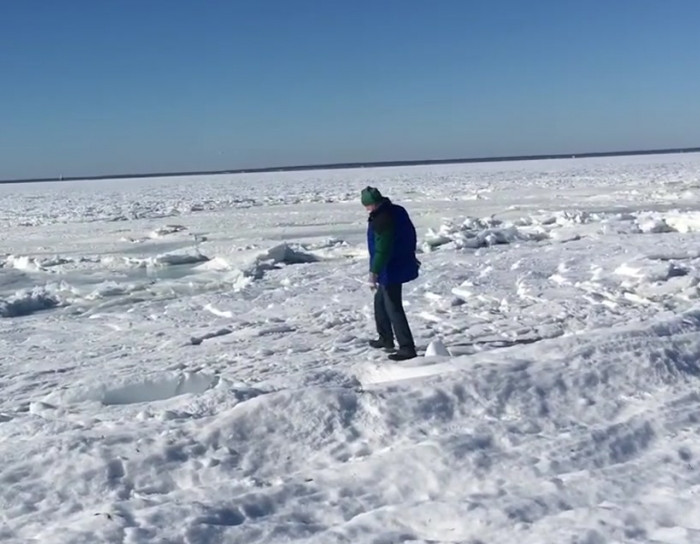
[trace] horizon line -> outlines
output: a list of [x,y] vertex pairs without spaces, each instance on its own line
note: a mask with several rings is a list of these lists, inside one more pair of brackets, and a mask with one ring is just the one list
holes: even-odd
[[618,151],[550,154],[464,158],[440,159],[426,159],[335,163],[294,165],[202,171],[191,171],[115,174],[106,174],[95,176],[70,176],[22,178],[4,180],[0,180],[0,184],[54,182],[120,179],[132,179],[166,177],[179,177],[228,174],[232,175],[279,172],[349,169],[435,165],[440,164],[458,164],[492,162],[506,162],[532,160],[544,160],[644,155],[700,152],[700,147],[688,147],[684,148],[672,148]]

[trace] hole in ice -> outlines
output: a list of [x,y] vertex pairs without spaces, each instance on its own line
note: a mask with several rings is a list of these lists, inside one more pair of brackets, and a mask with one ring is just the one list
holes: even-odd
[[166,377],[161,379],[149,380],[139,383],[131,384],[105,391],[102,401],[102,405],[122,405],[165,400],[177,396],[187,394],[201,394],[217,385],[219,381],[218,376],[197,373],[180,376]]

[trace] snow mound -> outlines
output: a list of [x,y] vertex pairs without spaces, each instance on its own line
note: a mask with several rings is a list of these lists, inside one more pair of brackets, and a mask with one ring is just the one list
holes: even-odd
[[700,212],[695,212],[688,211],[684,212],[678,212],[666,214],[664,220],[671,228],[680,233],[685,233],[700,232]]
[[645,219],[640,219],[638,222],[638,227],[642,233],[665,233],[676,232],[676,230],[672,227],[662,218],[649,218]]
[[26,316],[40,311],[62,306],[64,303],[56,293],[49,289],[42,287],[36,287],[30,290],[23,290],[6,299],[0,299],[0,317],[7,318]]
[[203,271],[209,270],[210,271],[227,271],[232,269],[231,265],[225,258],[219,257],[215,257],[208,260],[197,266],[197,269]]
[[177,224],[170,224],[158,228],[151,232],[149,236],[151,238],[160,238],[172,234],[180,232],[187,230],[187,227]]
[[94,300],[118,296],[127,294],[137,289],[137,285],[133,284],[122,284],[112,281],[107,281],[99,285],[85,297],[88,300]]
[[449,351],[440,338],[435,340],[431,341],[426,350],[425,357],[450,357],[451,355]]
[[125,258],[126,262],[140,268],[174,266],[203,263],[211,260],[207,256],[202,254],[200,250],[191,250],[172,252],[158,255],[153,257],[141,258]]
[[341,247],[348,247],[349,244],[344,240],[334,237],[330,237],[323,240],[316,242],[304,245],[303,247],[307,250],[314,250],[329,249]]
[[38,271],[42,269],[41,264],[36,261],[38,260],[25,256],[21,256],[9,255],[6,261],[5,266],[9,268],[13,268],[17,270],[28,272],[34,272]]
[[317,262],[319,259],[315,255],[306,252],[301,249],[292,246],[286,243],[275,246],[262,255],[258,257],[258,261],[263,262],[272,262],[276,264],[291,265]]
[[681,277],[688,275],[689,271],[681,265],[670,262],[657,262],[649,260],[640,260],[627,263],[623,263],[614,270],[614,274],[635,280],[641,283],[664,282],[672,278]]
[[152,264],[159,266],[174,266],[188,264],[195,264],[205,262],[209,260],[209,258],[198,251],[192,251],[194,252],[170,253],[157,256],[152,259]]
[[[328,466],[328,454],[337,459],[349,459],[362,451],[363,447],[356,425],[361,423],[357,418],[359,406],[359,395],[357,391],[343,387],[322,386],[316,387],[310,386],[302,389],[275,391],[259,395],[222,412],[203,429],[200,438],[201,444],[236,449],[239,460],[238,468],[244,476],[254,475],[256,479],[264,480],[277,477],[277,474],[292,474],[299,470],[306,472]],[[268,441],[272,435],[278,444],[296,444],[294,448],[270,448]]]
[[549,240],[557,242],[568,242],[580,239],[582,236],[619,233],[624,234],[641,234],[688,233],[700,231],[700,212],[648,212],[600,213],[575,210],[571,211],[540,212],[510,221],[503,221],[492,216],[483,218],[468,217],[461,222],[453,221],[446,222],[437,229],[428,229],[421,248],[426,253],[441,247],[458,250],[468,248],[475,249],[489,246]]
[[528,232],[515,224],[508,224],[494,218],[477,218],[469,217],[461,223],[446,222],[438,230],[428,229],[422,248],[424,252],[429,252],[441,246],[448,246],[454,249],[477,248],[503,244],[532,241],[539,241],[549,238],[544,230]]
[[136,383],[127,384],[114,389],[109,389],[105,391],[101,401],[105,406],[144,403],[166,400],[177,396],[189,394],[199,395],[216,386],[219,382],[218,376],[201,373],[189,373],[178,376],[163,376]]
[[267,271],[281,268],[285,266],[319,262],[321,260],[317,256],[304,250],[301,246],[293,246],[286,243],[282,243],[271,248],[256,258],[254,263],[245,272],[245,274],[256,279],[261,279]]
[[700,212],[694,211],[683,211],[674,210],[667,212],[639,212],[635,215],[634,219],[639,232],[647,234],[672,233],[676,232],[685,234],[697,232],[700,232]]
[[601,222],[605,217],[601,214],[578,210],[571,211],[560,211],[548,214],[540,214],[517,220],[515,224],[522,225],[528,225],[537,224],[547,226],[552,226],[567,227],[575,225],[583,225]]
[[41,257],[33,257],[21,255],[7,255],[4,263],[0,263],[0,267],[11,268],[24,272],[34,273],[37,272],[52,272],[52,268],[69,264],[89,262],[90,258],[84,257],[77,259],[63,257],[58,255]]

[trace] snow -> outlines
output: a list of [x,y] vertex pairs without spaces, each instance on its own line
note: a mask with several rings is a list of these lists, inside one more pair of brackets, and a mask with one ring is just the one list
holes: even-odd
[[0,317],[16,317],[28,315],[35,312],[55,307],[60,305],[60,299],[45,289],[40,287],[36,287],[30,291],[27,290],[21,291],[5,300],[0,300]]
[[[208,543],[581,542],[700,542],[700,298],[700,154],[675,155],[541,161],[0,186],[0,541],[12,543]],[[366,283],[365,214],[357,195],[369,183],[407,207],[418,229],[422,276],[404,287],[405,305],[421,356],[398,364],[366,345],[372,336],[372,294]]]
[[431,341],[427,348],[426,347],[425,357],[449,357],[450,355],[449,351],[442,341],[442,340],[438,338],[432,341]]

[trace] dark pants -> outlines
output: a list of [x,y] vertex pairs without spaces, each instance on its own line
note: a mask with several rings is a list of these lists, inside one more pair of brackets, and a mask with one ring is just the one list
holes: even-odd
[[402,301],[402,284],[398,284],[382,285],[378,285],[374,298],[374,312],[377,331],[380,337],[384,339],[393,341],[394,337],[394,332],[400,349],[411,350],[415,350],[414,340],[403,308]]

